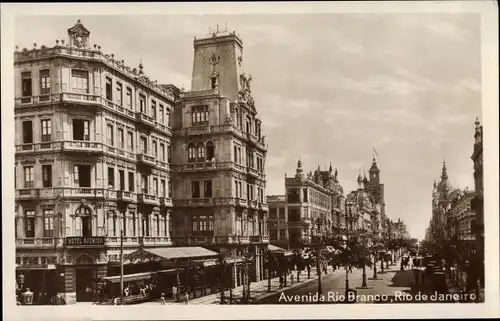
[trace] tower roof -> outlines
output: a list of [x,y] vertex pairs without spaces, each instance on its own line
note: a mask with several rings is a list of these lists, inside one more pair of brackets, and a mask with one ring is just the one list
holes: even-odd
[[373,157],[371,168],[369,170],[370,173],[376,173],[380,172],[380,171],[377,165],[375,157]]
[[443,165],[442,169],[441,180],[443,181],[448,179],[447,169],[445,160],[443,160]]

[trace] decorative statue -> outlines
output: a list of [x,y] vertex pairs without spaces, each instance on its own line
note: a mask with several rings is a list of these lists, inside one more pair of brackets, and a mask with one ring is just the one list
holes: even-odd
[[244,101],[249,105],[253,107],[254,106],[254,102],[253,98],[251,94],[251,83],[253,79],[251,75],[247,77],[245,73],[240,74],[240,82],[241,88],[239,92],[239,100]]

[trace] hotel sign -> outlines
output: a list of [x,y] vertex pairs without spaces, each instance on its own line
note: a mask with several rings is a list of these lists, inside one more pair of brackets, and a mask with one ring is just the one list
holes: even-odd
[[104,246],[105,244],[105,237],[66,237],[66,245],[69,246]]

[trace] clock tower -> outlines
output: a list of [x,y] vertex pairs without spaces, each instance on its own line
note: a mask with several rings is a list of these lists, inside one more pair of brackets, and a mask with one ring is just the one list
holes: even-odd
[[88,48],[89,46],[89,42],[90,32],[85,28],[81,22],[81,20],[78,20],[76,24],[72,27],[68,29],[69,42],[69,46],[71,47],[82,48]]

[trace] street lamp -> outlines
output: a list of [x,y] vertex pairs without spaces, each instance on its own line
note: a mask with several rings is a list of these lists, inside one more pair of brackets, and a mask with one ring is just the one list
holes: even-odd
[[351,210],[351,206],[354,204],[349,201],[346,201],[345,204],[346,226],[346,245],[345,252],[347,255],[345,256],[346,262],[345,261],[346,265],[345,290],[345,295],[346,301],[349,296],[349,271],[348,267],[349,255],[350,248],[349,250],[349,231],[351,223],[352,215]]

